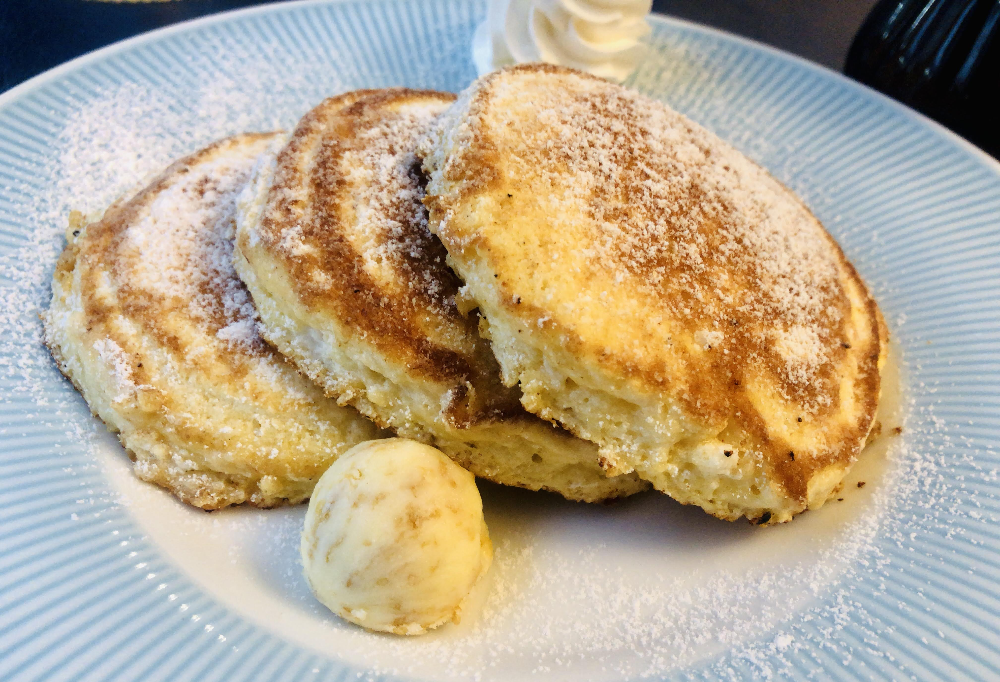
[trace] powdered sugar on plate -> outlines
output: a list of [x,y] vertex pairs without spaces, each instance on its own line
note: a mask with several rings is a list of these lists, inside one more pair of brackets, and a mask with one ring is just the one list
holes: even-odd
[[[182,627],[197,628],[208,647],[246,657],[262,640],[248,635],[247,621],[323,658],[361,668],[363,678],[387,673],[449,679],[611,679],[681,675],[739,679],[798,676],[804,669],[819,677],[868,661],[857,676],[882,677],[917,675],[900,660],[897,635],[901,628],[933,644],[954,638],[973,623],[952,624],[928,608],[942,609],[931,578],[957,572],[966,585],[978,586],[989,577],[974,553],[995,543],[997,462],[991,431],[943,417],[933,395],[947,388],[948,375],[902,357],[917,404],[901,399],[903,422],[883,421],[884,460],[867,456],[844,487],[843,500],[775,529],[726,524],[652,496],[609,508],[572,505],[545,496],[485,487],[487,517],[496,545],[496,563],[479,602],[459,625],[425,637],[406,640],[370,635],[340,622],[315,603],[303,582],[296,555],[301,509],[262,511],[240,509],[208,515],[184,507],[156,489],[135,480],[122,450],[86,412],[74,391],[61,380],[42,347],[36,314],[47,303],[49,282],[69,210],[99,211],[175,159],[229,133],[287,127],[312,105],[341,88],[330,69],[292,61],[257,44],[251,49],[221,41],[214,73],[197,84],[155,87],[128,82],[76,98],[37,177],[5,175],[0,201],[18,230],[0,250],[0,405],[29,422],[38,411],[59,415],[37,425],[85,447],[86,453],[55,445],[81,485],[67,519],[113,536],[127,570],[141,576]],[[925,341],[897,309],[886,308],[894,331],[912,348]],[[877,296],[893,294],[891,272],[870,281]],[[218,602],[229,608],[216,620],[205,615]],[[904,604],[895,616],[883,604]]]
[[[192,74],[193,82],[157,87],[127,81],[89,93],[72,92],[66,121],[58,132],[58,145],[48,150],[37,176],[5,187],[5,193],[16,198],[15,213],[33,229],[25,231],[26,241],[0,253],[0,273],[11,285],[0,288],[0,374],[13,381],[13,393],[32,392],[35,401],[43,401],[38,373],[52,371],[48,356],[39,356],[41,327],[37,317],[49,298],[49,282],[55,261],[64,244],[63,236],[71,210],[98,216],[114,201],[128,197],[177,159],[231,134],[277,130],[291,125],[317,100],[343,87],[334,75],[316,64],[295,60],[278,45],[256,44],[252,57],[245,47],[227,38],[206,46],[207,51],[197,58],[214,60],[217,68],[210,79]],[[289,60],[293,77],[250,65]]]
[[[903,440],[888,433],[873,447],[845,485],[843,501],[774,529],[723,523],[653,493],[608,507],[578,505],[550,496],[487,485],[482,487],[487,521],[495,546],[494,566],[461,621],[417,639],[373,635],[336,619],[314,600],[301,574],[296,551],[302,519],[302,509],[259,511],[234,508],[205,518],[194,516],[151,488],[134,485],[125,466],[111,461],[115,453],[103,454],[113,481],[154,542],[210,593],[250,620],[315,651],[329,653],[368,672],[361,677],[378,680],[384,674],[446,680],[500,680],[542,677],[588,680],[660,677],[716,661],[716,673],[725,674],[747,664],[766,676],[779,653],[836,643],[836,632],[866,616],[850,593],[861,578],[889,579],[891,566],[877,548],[878,536],[890,530],[894,510],[916,490],[902,473],[899,460],[912,458]],[[925,480],[935,467],[918,457],[910,463]],[[834,615],[830,631],[813,632],[810,624]],[[905,415],[906,406],[896,405],[893,421]]]

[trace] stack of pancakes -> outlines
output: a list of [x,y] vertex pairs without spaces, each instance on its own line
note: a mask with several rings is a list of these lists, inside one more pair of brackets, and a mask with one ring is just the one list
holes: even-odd
[[327,392],[398,435],[431,443],[478,476],[504,484],[555,491],[570,499],[593,501],[630,494],[645,486],[634,474],[606,476],[600,465],[596,446],[527,412],[519,403],[519,389],[502,385],[499,368],[487,342],[478,336],[475,315],[463,316],[456,301],[459,282],[446,265],[444,248],[429,232],[419,162],[415,154],[418,141],[454,97],[443,93],[390,90],[354,92],[327,100],[304,117],[278,154],[264,156],[240,201],[235,263],[259,310],[264,337]]
[[258,331],[253,303],[232,267],[236,198],[249,177],[256,158],[274,142],[274,135],[246,135],[222,141],[177,162],[132,198],[111,206],[100,220],[84,225],[72,225],[54,276],[52,303],[45,316],[45,340],[62,371],[83,394],[94,413],[119,435],[140,478],[164,486],[190,504],[207,509],[247,502],[263,507],[304,500],[329,464],[354,444],[380,436],[378,428],[351,409],[338,406],[262,341]]
[[[199,505],[192,476],[242,489],[243,499],[262,504],[298,500],[330,459],[377,427],[434,445],[479,477],[588,502],[628,495],[650,486],[724,519],[778,522],[820,505],[837,489],[872,427],[887,336],[876,305],[834,241],[796,197],[743,155],[664,105],[602,80],[561,68],[531,65],[488,74],[461,95],[398,89],[354,92],[328,99],[306,115],[292,134],[234,138],[180,162],[151,186],[82,230],[60,262],[46,337],[61,366],[136,458],[139,473]],[[183,202],[185,216],[199,216],[177,242],[142,234],[170,201]],[[228,410],[267,425],[261,440],[202,438]],[[158,253],[179,246],[213,253],[176,270],[162,268]],[[264,377],[282,377],[283,399],[261,392]],[[213,148],[240,155],[240,163],[213,163]],[[260,455],[270,448],[279,450],[278,463]]]

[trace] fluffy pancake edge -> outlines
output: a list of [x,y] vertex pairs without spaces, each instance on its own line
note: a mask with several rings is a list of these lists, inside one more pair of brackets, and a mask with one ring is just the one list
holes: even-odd
[[[282,238],[266,220],[277,194],[302,203],[297,191],[275,186],[283,176],[281,155],[293,147],[294,141],[275,157],[260,164],[240,200],[235,265],[259,308],[266,338],[331,395],[352,405],[384,427],[394,428],[399,435],[434,444],[477,475],[502,484],[554,491],[571,500],[594,501],[624,496],[648,487],[633,474],[609,478],[598,465],[597,448],[523,411],[514,398],[514,414],[505,408],[464,419],[455,405],[467,400],[467,392],[475,393],[475,385],[449,373],[415,372],[400,361],[408,356],[390,352],[334,315],[299,294],[301,276],[294,276],[275,246]],[[333,98],[315,109],[337,117],[342,109],[365,106],[365,98],[376,96],[384,101],[388,94],[366,91]],[[316,118],[307,114],[297,131],[307,135]],[[474,326],[467,332],[477,348],[489,348],[476,339]],[[409,91],[393,91],[405,100]],[[348,125],[337,120],[335,126]]]
[[[502,87],[517,89],[519,77],[560,78],[601,93],[608,86],[597,79],[556,67],[529,64],[485,76],[463,93],[420,147],[430,177],[427,200],[431,227],[449,250],[449,262],[465,283],[464,292],[482,312],[507,384],[520,384],[527,409],[559,423],[585,438],[597,441],[610,472],[635,470],[681,502],[699,505],[721,518],[784,521],[805,509],[818,507],[834,492],[861,449],[870,430],[880,390],[879,366],[884,362],[887,334],[877,306],[837,244],[824,232],[842,286],[845,315],[858,321],[845,326],[844,348],[836,349],[857,381],[842,391],[858,418],[841,434],[827,433],[829,441],[841,443],[835,450],[812,454],[807,449],[796,458],[794,442],[801,418],[782,434],[756,414],[734,433],[731,414],[692,413],[692,401],[670,396],[671,373],[610,352],[571,326],[562,324],[545,305],[538,305],[538,292],[526,289],[500,247],[480,230],[516,201],[518,191],[528,194],[530,189],[504,177],[504,155],[511,154],[509,140],[490,134],[489,123],[494,122],[490,99]],[[534,235],[528,235],[527,259],[538,258],[538,249],[532,251]],[[730,491],[720,490],[719,481],[737,481]],[[739,392],[744,376],[733,377],[733,389]],[[754,457],[732,457],[737,450],[751,451]],[[727,155],[729,146],[707,133]],[[769,191],[785,192],[793,203],[802,203],[784,188]],[[693,476],[703,479],[695,485],[682,480]],[[701,128],[681,117],[684,127]],[[763,387],[758,398],[767,402]]]
[[[129,251],[129,258],[117,259],[135,221],[142,221],[164,192],[176,189],[214,163],[247,171],[257,153],[273,138],[270,134],[249,134],[220,141],[171,165],[146,188],[109,208],[100,220],[73,228],[53,278],[51,307],[43,314],[44,340],[60,370],[85,397],[93,413],[115,432],[133,460],[136,476],[165,488],[186,503],[209,510],[244,502],[265,508],[305,500],[327,464],[350,445],[379,436],[378,428],[351,409],[337,406],[258,340],[249,348],[205,337],[204,320],[185,319],[185,302],[161,296],[140,279],[128,280],[134,266],[142,268],[141,249]],[[151,264],[163,257],[163,253],[147,253]],[[236,195],[220,196],[219,210]],[[225,228],[221,213],[213,227]],[[231,286],[239,287],[232,272]]]

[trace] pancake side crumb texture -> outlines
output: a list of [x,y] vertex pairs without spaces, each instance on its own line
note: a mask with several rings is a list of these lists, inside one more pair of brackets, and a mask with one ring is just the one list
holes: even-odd
[[136,475],[170,490],[183,501],[208,510],[245,502],[264,507],[299,502],[308,497],[320,475],[338,455],[356,443],[378,437],[379,429],[353,409],[337,405],[265,344],[257,332],[257,316],[253,303],[232,267],[235,203],[257,157],[276,137],[272,135],[246,135],[224,140],[174,164],[132,199],[112,205],[96,223],[72,225],[54,275],[52,303],[44,317],[46,342],[60,368],[84,396],[94,413],[116,432],[132,458]]
[[478,336],[476,315],[463,315],[456,300],[459,282],[447,266],[443,246],[429,233],[416,143],[428,126],[455,98],[446,93],[394,89],[350,93],[326,100],[302,119],[284,149],[261,159],[239,203],[236,267],[259,309],[265,337],[329,393],[402,436],[434,445],[475,474],[502,484],[553,491],[573,500],[594,501],[628,495],[648,487],[632,473],[608,478],[600,466],[597,447],[523,410],[518,389],[505,387],[488,342]]
[[528,65],[489,74],[465,91],[420,145],[429,180],[430,225],[448,250],[450,263],[465,283],[461,294],[481,310],[507,385],[520,384],[526,408],[598,443],[609,473],[635,472],[681,502],[699,505],[719,518],[777,522],[824,503],[837,488],[865,442],[877,404],[887,334],[876,305],[842,251],[800,200],[761,168],[709,132],[659,102],[605,81],[558,67]]
[[387,439],[358,445],[333,464],[318,483],[307,512],[300,548],[305,575],[316,597],[338,615],[368,629],[406,635],[422,634],[447,622],[459,622],[469,593],[488,571],[494,555],[483,515],[482,501],[473,475],[430,446],[406,439]]

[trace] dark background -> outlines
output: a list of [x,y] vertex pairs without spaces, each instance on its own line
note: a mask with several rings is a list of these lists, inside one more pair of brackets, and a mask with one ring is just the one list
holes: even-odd
[[[262,0],[175,0],[167,2],[121,3],[86,0],[0,0],[0,92],[51,67],[112,42],[182,20],[239,7],[262,4]],[[655,11],[713,26],[775,46],[838,70],[842,68],[851,41],[875,0],[654,0]]]
[[837,70],[841,70],[852,39],[876,0],[654,0],[654,11],[712,26],[780,48]]

